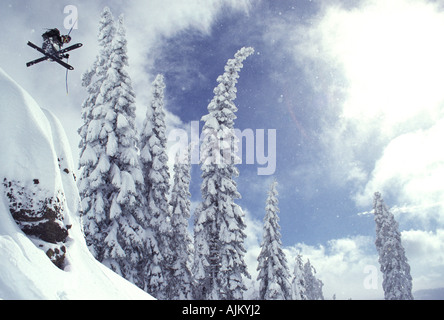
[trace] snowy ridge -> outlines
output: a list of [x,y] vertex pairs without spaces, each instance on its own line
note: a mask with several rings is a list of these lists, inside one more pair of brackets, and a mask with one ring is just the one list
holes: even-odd
[[9,181],[19,181],[25,186],[34,184],[38,179],[38,187],[53,195],[62,195],[63,217],[62,225],[69,226],[69,233],[65,243],[66,253],[63,271],[54,265],[42,249],[36,246],[39,240],[24,234],[12,217],[9,209],[10,199],[6,195],[5,185],[1,184],[0,191],[0,299],[152,299],[152,297],[119,276],[95,260],[88,250],[81,230],[80,211],[80,198],[73,173],[74,166],[66,136],[60,123],[53,114],[40,108],[33,98],[15,82],[0,67],[0,128],[1,132],[0,147],[0,178],[2,183],[5,178]]

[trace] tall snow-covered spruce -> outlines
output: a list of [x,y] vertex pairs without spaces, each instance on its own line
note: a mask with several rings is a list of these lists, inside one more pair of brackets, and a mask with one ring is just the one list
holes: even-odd
[[167,286],[168,280],[171,279],[173,261],[174,259],[171,248],[171,241],[172,231],[170,223],[170,210],[167,198],[170,186],[169,181],[168,156],[166,150],[166,132],[164,102],[164,95],[165,85],[163,75],[159,74],[153,82],[153,97],[150,105],[147,110],[146,116],[140,138],[141,161],[145,187],[144,195],[146,206],[146,214],[149,220],[149,224],[153,232],[150,236],[151,252],[152,256],[148,279],[149,283],[148,288],[149,292],[158,299],[168,299]]
[[260,282],[259,297],[262,300],[292,300],[291,286],[289,281],[290,277],[285,255],[282,250],[282,246],[278,214],[279,210],[277,197],[278,193],[276,188],[278,183],[275,180],[271,185],[266,204],[266,214],[264,220],[264,224],[263,239],[261,245],[261,251],[258,257],[258,269],[259,273],[257,278]]
[[110,8],[105,8],[102,14],[99,35],[100,54],[93,66],[84,76],[84,83],[89,94],[83,105],[84,125],[78,130],[81,137],[80,166],[82,170],[79,187],[83,202],[85,236],[89,247],[97,259],[130,281],[143,288],[145,275],[144,264],[146,260],[144,245],[144,216],[141,206],[140,190],[143,184],[143,178],[138,158],[137,139],[135,124],[135,98],[130,79],[125,69],[128,64],[123,16],[119,19],[117,29]]
[[170,244],[171,249],[175,258],[172,267],[172,277],[169,281],[168,286],[168,293],[169,299],[176,300],[192,300],[192,276],[191,272],[192,262],[193,246],[191,238],[188,231],[188,221],[190,217],[191,197],[190,189],[191,175],[191,155],[189,151],[181,156],[179,152],[176,156],[174,168],[174,182],[171,194],[171,199],[170,204],[172,208],[171,222],[172,232],[172,240]]
[[324,300],[323,292],[322,289],[323,285],[324,285],[322,281],[316,278],[315,273],[316,275],[316,270],[311,264],[309,259],[305,264],[304,267],[304,275],[305,293],[307,300]]
[[110,205],[105,203],[104,192],[107,192],[107,180],[108,170],[100,170],[99,165],[99,160],[101,156],[106,157],[107,131],[103,130],[106,123],[105,114],[102,110],[101,105],[96,104],[102,85],[106,78],[106,74],[109,67],[110,53],[111,45],[116,32],[114,22],[114,18],[109,8],[105,8],[102,13],[99,25],[99,32],[98,36],[100,52],[90,70],[83,75],[83,86],[87,88],[88,96],[82,106],[82,118],[84,123],[78,131],[81,138],[80,145],[80,156],[79,165],[81,170],[81,174],[79,182],[79,189],[82,201],[82,205],[84,212],[84,227],[86,239],[89,247],[94,256],[101,261],[103,258],[105,231],[109,224],[107,217]]
[[398,229],[398,224],[394,217],[385,204],[380,193],[376,192],[374,195],[374,211],[376,227],[376,240],[375,242],[379,257],[380,268],[383,275],[383,285],[384,295],[386,300],[413,300],[412,289],[412,278],[410,274],[410,267],[406,258],[404,249],[401,243],[401,235]]
[[237,109],[234,103],[237,91],[236,86],[243,61],[255,51],[252,47],[243,48],[236,53],[234,59],[228,60],[224,74],[218,77],[217,81],[219,85],[214,89],[215,96],[208,106],[209,113],[202,118],[205,123],[202,134],[204,138],[201,147],[201,168],[203,181],[201,187],[202,201],[195,210],[194,241],[195,250],[193,270],[195,281],[195,299],[221,300],[228,299],[242,299],[246,288],[243,282],[243,276],[249,276],[244,258],[245,253],[244,242],[246,236],[244,232],[245,227],[243,211],[234,201],[240,197],[234,178],[238,176],[239,172],[235,165],[238,161],[237,156],[237,139],[234,133],[234,122]]
[[96,59],[91,68],[82,75],[82,85],[87,89],[88,95],[82,106],[82,118],[86,124],[79,129],[79,133],[82,138],[80,145],[82,151],[85,147],[85,143],[88,127],[87,122],[93,118],[91,114],[93,105],[94,105],[97,98],[100,93],[100,89],[106,75],[109,66],[112,44],[116,31],[114,19],[112,13],[108,7],[105,7],[101,15],[101,19],[99,23],[99,28],[98,39],[100,51],[96,58]]
[[304,267],[301,254],[298,254],[296,258],[292,281],[291,285],[292,291],[292,299],[295,300],[307,300],[304,275]]

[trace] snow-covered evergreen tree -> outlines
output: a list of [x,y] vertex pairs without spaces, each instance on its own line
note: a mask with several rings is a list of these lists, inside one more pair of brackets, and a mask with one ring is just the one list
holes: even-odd
[[263,239],[261,245],[261,251],[258,257],[258,269],[259,273],[257,279],[260,281],[259,296],[261,300],[291,300],[292,296],[290,283],[289,281],[290,277],[286,258],[282,246],[278,214],[279,212],[278,203],[277,180],[271,184],[265,208],[266,213],[264,221]]
[[105,64],[109,59],[111,54],[110,49],[116,31],[114,23],[114,18],[109,8],[107,6],[102,13],[99,25],[99,32],[98,36],[99,40],[100,52],[91,68],[83,76],[83,85],[88,92],[88,96],[83,103],[82,108],[82,118],[84,123],[78,131],[81,138],[79,147],[80,149],[80,169],[83,171],[79,181],[79,189],[82,200],[83,209],[85,213],[85,233],[88,244],[91,250],[97,258],[103,250],[99,247],[103,242],[103,235],[98,232],[100,226],[106,219],[106,215],[103,202],[103,194],[98,192],[91,192],[91,190],[95,191],[99,191],[98,187],[104,184],[101,174],[97,175],[93,181],[91,175],[97,167],[100,154],[105,152],[105,145],[99,138],[96,132],[100,130],[104,121],[103,116],[95,112],[93,116],[93,110],[108,68]]
[[322,292],[323,282],[315,277],[316,271],[315,269],[311,264],[309,259],[304,266],[304,279],[306,292],[305,292],[307,301],[308,300],[324,300],[323,291]]
[[143,288],[145,271],[143,264],[145,260],[144,227],[144,216],[141,207],[141,190],[143,183],[142,171],[139,165],[135,124],[135,98],[130,79],[125,69],[128,64],[125,30],[123,24],[123,17],[120,17],[116,30],[110,8],[105,8],[102,14],[99,36],[100,54],[93,67],[84,77],[84,82],[90,94],[83,105],[83,116],[85,123],[80,129],[81,143],[80,165],[82,173],[79,185],[83,201],[85,232],[87,243],[97,259],[130,281]]
[[306,293],[304,275],[304,267],[302,259],[302,255],[298,254],[295,260],[296,260],[295,266],[294,268],[292,284],[291,283],[292,291],[292,299],[295,300],[307,300]]
[[150,225],[153,231],[153,235],[158,247],[158,252],[152,251],[156,256],[151,260],[156,263],[151,264],[149,292],[158,299],[167,299],[167,280],[171,278],[174,257],[170,246],[172,234],[169,203],[167,197],[169,190],[169,183],[168,156],[166,150],[166,132],[164,102],[164,93],[165,85],[163,75],[158,75],[153,83],[153,98],[151,103],[147,110],[146,118],[144,122],[140,140],[141,159],[145,188],[145,194],[146,210]]
[[106,204],[105,194],[107,191],[107,174],[108,168],[103,168],[103,174],[99,167],[99,160],[102,155],[106,156],[106,130],[102,134],[102,129],[105,125],[105,118],[100,106],[96,109],[96,101],[100,93],[101,87],[105,79],[109,64],[111,52],[110,50],[116,31],[112,14],[109,8],[106,7],[103,11],[99,25],[99,32],[98,36],[99,42],[100,52],[93,66],[83,76],[83,86],[87,88],[88,96],[82,106],[82,118],[84,123],[78,131],[81,138],[80,145],[80,158],[79,165],[81,170],[81,174],[79,182],[79,189],[82,200],[82,205],[84,212],[84,229],[87,243],[94,256],[99,260],[103,259],[105,233],[100,231],[106,230],[108,226],[107,212],[109,211],[110,205]]
[[380,193],[376,192],[374,196],[374,211],[376,226],[376,247],[379,254],[379,258],[380,268],[383,275],[383,285],[384,295],[386,300],[413,300],[412,289],[412,278],[410,274],[410,267],[406,258],[404,249],[401,243],[401,235],[399,231],[398,224],[394,217],[385,204]]
[[192,241],[188,231],[188,221],[190,217],[190,212],[191,202],[190,200],[191,194],[189,190],[191,179],[191,156],[189,152],[183,155],[177,154],[174,167],[174,183],[172,188],[170,204],[172,208],[171,222],[172,230],[172,239],[170,246],[172,253],[175,258],[172,267],[172,278],[168,282],[168,298],[172,300],[188,300],[192,299],[192,276],[191,272],[193,248]]
[[209,113],[201,119],[205,122],[202,133],[204,138],[201,147],[201,168],[203,181],[201,186],[202,200],[195,212],[194,242],[195,250],[193,273],[196,281],[195,292],[195,299],[242,299],[245,289],[242,276],[249,276],[244,258],[245,253],[244,242],[246,236],[244,232],[245,227],[243,211],[234,201],[240,197],[234,178],[238,176],[239,172],[235,165],[238,161],[236,154],[238,141],[234,133],[234,122],[237,109],[234,103],[236,96],[236,84],[245,59],[254,52],[254,48],[242,48],[235,55],[235,59],[230,59],[225,67],[225,73],[217,78],[218,85],[214,90],[215,96],[208,106]]

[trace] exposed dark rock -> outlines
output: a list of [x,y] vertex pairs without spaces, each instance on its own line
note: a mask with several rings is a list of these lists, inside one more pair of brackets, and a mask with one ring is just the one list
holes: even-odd
[[47,255],[56,266],[62,269],[64,260],[66,249],[62,244],[67,240],[69,227],[65,226],[63,222],[63,209],[64,207],[62,199],[64,199],[62,192],[55,196],[47,196],[47,192],[38,187],[39,179],[33,179],[34,185],[30,184],[25,187],[21,182],[4,180],[3,184],[5,188],[6,195],[9,200],[9,209],[15,221],[26,235],[35,237],[48,243],[57,245],[46,251]]
[[58,248],[52,249],[48,249],[46,252],[46,254],[50,259],[58,268],[63,269],[64,265],[64,261],[65,257],[66,249],[63,245],[60,249],[60,251]]

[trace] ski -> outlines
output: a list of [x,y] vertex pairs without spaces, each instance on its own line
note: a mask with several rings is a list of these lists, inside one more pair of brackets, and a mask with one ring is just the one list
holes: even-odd
[[29,62],[27,63],[26,64],[27,67],[30,67],[41,62],[48,60],[49,58],[45,56],[45,57],[40,58]]
[[[61,50],[57,52],[57,55],[66,53],[67,52],[77,49],[83,46],[83,44],[79,43],[77,44],[76,44]],[[29,62],[26,64],[28,68],[34,65],[47,60],[51,58],[48,57],[46,56]]]
[[[79,44],[77,44],[61,50],[57,52],[57,55],[63,54],[70,51],[74,50],[83,46],[80,42]],[[26,63],[27,67],[30,67],[34,65],[47,60],[51,58],[48,57],[46,56]]]
[[[43,62],[51,58],[45,56],[44,57],[31,61],[27,63],[26,64],[27,67],[30,67],[41,62]],[[65,49],[61,50],[57,52],[57,55],[65,53],[76,49],[81,47],[83,45],[79,43],[79,44],[74,45]]]
[[[74,68],[70,65],[64,62],[60,59],[54,55],[49,54],[46,52],[41,48],[29,41],[28,41],[27,45],[33,48],[43,54],[47,59],[51,59],[59,64],[69,70],[74,70]],[[56,53],[58,54],[60,51]],[[38,59],[39,60],[43,58]],[[68,49],[67,47],[66,49]],[[40,60],[39,62],[41,62]]]
[[64,53],[74,50],[83,46],[83,44],[81,43],[77,43],[59,51],[57,52],[60,53]]

